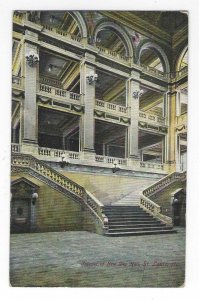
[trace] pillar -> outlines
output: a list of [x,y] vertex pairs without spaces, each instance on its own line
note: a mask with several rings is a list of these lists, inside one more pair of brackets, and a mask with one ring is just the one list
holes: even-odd
[[176,166],[177,148],[176,128],[176,107],[178,96],[176,91],[171,89],[172,90],[167,93],[167,113],[166,115],[168,128],[168,132],[166,140],[166,161],[165,161],[168,166],[168,171],[171,172],[175,171]]
[[91,159],[91,160],[95,159],[95,152],[94,148],[95,138],[94,132],[95,124],[94,116],[95,100],[95,79],[94,75],[96,74],[95,63],[95,56],[87,53],[85,53],[85,56],[81,63],[80,68],[80,92],[82,96],[82,100],[84,107],[84,113],[81,118],[80,123],[80,149],[84,154],[84,159]]
[[132,72],[131,77],[132,78],[128,79],[126,85],[127,89],[127,104],[130,110],[131,123],[128,128],[128,150],[127,148],[128,158],[129,158],[133,160],[138,160],[139,158],[138,145],[138,138],[139,130],[138,126],[139,116],[139,98],[141,94],[140,93],[140,85],[139,81],[140,75],[136,72]]
[[36,95],[37,90],[38,64],[39,59],[38,52],[38,48],[36,44],[38,38],[38,34],[25,30],[24,56],[24,60],[25,60],[23,65],[25,78],[25,96],[23,108],[23,115],[22,138],[22,146],[23,152],[34,152],[34,147],[36,147],[37,149],[38,139],[37,112]]

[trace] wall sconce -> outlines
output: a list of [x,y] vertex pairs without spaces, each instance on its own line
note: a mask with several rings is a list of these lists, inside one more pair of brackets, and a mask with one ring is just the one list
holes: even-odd
[[69,165],[70,163],[70,162],[66,160],[65,155],[62,155],[61,158],[60,164],[61,168],[65,168],[64,167]]
[[49,21],[52,25],[53,24],[57,22],[55,21],[59,21],[59,18],[55,17],[57,16],[51,15],[50,14]]
[[61,68],[57,66],[52,64],[49,64],[48,67],[48,71],[51,72],[52,72],[53,69],[57,69]]
[[137,90],[133,92],[133,98],[136,99],[137,99],[142,96],[144,91],[142,90]]
[[95,72],[95,74],[89,75],[86,76],[87,80],[89,84],[89,85],[93,83],[97,82],[98,78],[98,76]]
[[39,55],[37,53],[31,52],[26,55],[26,60],[29,66],[32,67],[36,66],[38,64],[39,60]]
[[114,167],[112,168],[112,172],[115,173],[120,170],[118,163],[115,159],[113,163]]
[[35,192],[33,192],[32,195],[32,204],[35,205],[36,201],[38,198],[38,194]]

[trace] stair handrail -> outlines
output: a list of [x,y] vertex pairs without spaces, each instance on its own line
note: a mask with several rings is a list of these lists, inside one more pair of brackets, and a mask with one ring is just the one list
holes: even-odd
[[67,195],[68,193],[77,199],[87,207],[98,220],[101,224],[104,231],[108,230],[108,219],[104,213],[103,214],[103,209],[104,205],[93,195],[83,187],[81,186],[64,175],[55,170],[51,167],[42,161],[41,161],[30,154],[12,153],[11,162],[11,166],[18,169],[22,168],[22,172],[26,168],[28,168],[32,170],[41,176],[44,176],[48,181],[52,181],[60,191]]
[[161,207],[156,203],[148,197],[159,191],[170,184],[180,179],[185,181],[186,177],[186,171],[183,172],[174,172],[166,176],[150,186],[151,187],[146,188],[140,195],[140,206],[145,210],[158,219],[167,225],[172,225],[172,218],[165,215],[161,214]]
[[182,172],[174,172],[162,178],[156,182],[145,189],[142,193],[146,196],[150,196],[152,195],[163,188],[174,182],[180,180],[178,179],[185,180],[186,178],[186,171]]

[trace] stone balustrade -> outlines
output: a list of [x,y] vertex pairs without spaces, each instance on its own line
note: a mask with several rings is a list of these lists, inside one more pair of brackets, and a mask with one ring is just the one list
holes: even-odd
[[74,152],[60,149],[56,149],[43,147],[38,147],[38,154],[39,156],[43,156],[53,158],[60,158],[60,160],[63,156],[66,159],[74,159],[76,160],[80,158],[79,153],[80,152]]
[[15,153],[19,153],[20,151],[20,145],[16,143],[12,143],[11,146],[11,152]]
[[160,211],[161,211],[161,207],[151,200],[150,201],[149,197],[156,193],[160,191],[172,183],[176,181],[183,180],[181,181],[186,180],[186,172],[181,173],[175,172],[173,173],[168,175],[149,187],[143,191],[140,197],[140,206],[142,207],[152,215],[156,217],[163,222],[168,225],[172,225],[172,218],[169,217],[161,214]]
[[143,168],[151,169],[156,170],[163,170],[163,164],[149,162],[145,162],[141,161],[140,163],[140,167]]
[[169,226],[173,225],[172,224],[172,218],[169,217],[165,215],[161,214],[161,207],[151,200],[142,194],[140,198],[140,205],[143,209],[156,218],[157,218],[162,222]]
[[175,73],[175,77],[176,79],[180,79],[182,77],[187,76],[188,72],[188,66],[187,66],[182,69],[176,72]]
[[112,49],[105,48],[101,46],[98,45],[96,46],[100,53],[113,57],[118,60],[128,63],[129,63],[129,57],[124,56],[117,53],[117,52],[110,50]]
[[60,98],[68,100],[71,100],[80,101],[80,99],[81,95],[76,93],[70,92],[66,90],[58,88],[44,84],[40,83],[39,86],[39,92],[41,93],[49,96],[49,95]]
[[62,36],[63,37],[68,38],[72,40],[80,43],[82,40],[82,38],[81,37],[70,33],[64,30],[58,29],[59,28],[54,28],[54,27],[47,24],[40,23],[40,25],[44,28],[42,29],[47,30],[54,33]]
[[24,82],[23,77],[19,77],[19,76],[12,75],[12,86],[18,88],[22,89],[24,84]]
[[105,111],[109,111],[114,112],[118,114],[121,114],[128,115],[129,109],[128,111],[128,107],[122,106],[112,103],[106,102],[102,100],[96,99],[95,103],[96,107],[96,108],[100,109],[99,108]]
[[155,193],[156,193],[167,186],[176,181],[182,180],[182,181],[186,179],[186,172],[181,173],[175,172],[173,172],[173,173],[159,180],[159,181],[152,185],[148,188],[143,191],[143,195],[148,196],[146,197],[153,195]]
[[140,111],[139,114],[139,118],[142,122],[143,121],[150,123],[154,123],[159,125],[163,125],[164,127],[165,123],[165,119],[166,118],[155,115]]
[[127,160],[123,158],[112,157],[99,155],[96,155],[95,158],[96,162],[107,163],[105,164],[110,164],[114,165],[115,164],[125,166],[127,165]]
[[95,197],[81,186],[55,170],[43,162],[30,155],[25,154],[13,153],[11,159],[12,172],[18,171],[27,172],[28,170],[32,170],[35,172],[34,175],[37,178],[41,179],[49,185],[63,193],[68,196],[68,192],[77,197],[89,210],[95,218],[100,224],[100,226],[104,233],[108,228],[108,219],[103,212],[103,204]]
[[171,75],[164,72],[160,71],[155,68],[141,64],[140,66],[141,66],[143,71],[149,72],[149,74],[152,74],[161,79],[168,79],[170,76]]
[[177,117],[177,126],[186,125],[187,127],[187,112],[184,113]]

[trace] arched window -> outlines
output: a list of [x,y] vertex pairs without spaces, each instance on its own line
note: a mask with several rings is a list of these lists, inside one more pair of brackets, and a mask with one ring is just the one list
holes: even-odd
[[160,46],[151,42],[146,42],[146,43],[142,45],[139,51],[139,63],[142,65],[150,67],[155,69],[159,71],[168,73],[170,72],[170,68],[168,59],[165,53]]

